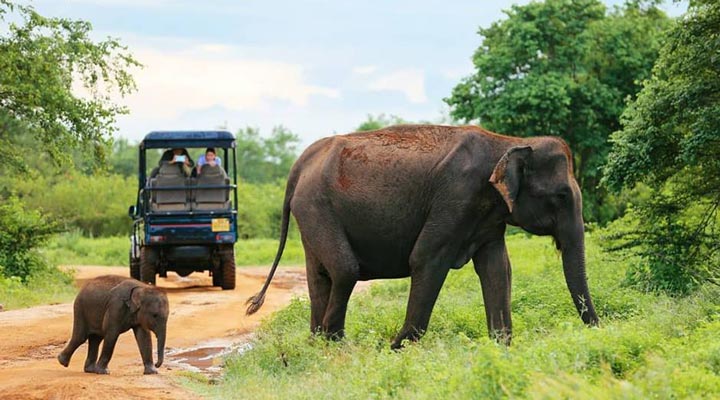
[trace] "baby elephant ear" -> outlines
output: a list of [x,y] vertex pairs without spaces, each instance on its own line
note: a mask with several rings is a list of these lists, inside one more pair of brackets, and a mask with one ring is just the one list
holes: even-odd
[[506,203],[511,214],[517,197],[522,176],[522,168],[528,158],[532,152],[531,146],[517,146],[509,149],[501,158],[496,165],[489,180],[491,183],[501,195]]
[[128,307],[133,314],[139,310],[141,304],[142,288],[136,286],[131,289],[130,296],[125,302]]

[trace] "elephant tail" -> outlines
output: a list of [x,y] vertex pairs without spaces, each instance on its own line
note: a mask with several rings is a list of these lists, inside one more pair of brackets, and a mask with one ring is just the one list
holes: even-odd
[[259,310],[263,304],[265,299],[265,294],[275,273],[283,253],[287,238],[289,226],[291,209],[290,204],[294,191],[296,180],[294,174],[291,174],[287,184],[282,215],[280,241],[276,256],[268,276],[260,292],[256,293],[245,302],[248,306],[246,310],[246,315],[250,315],[253,314]]

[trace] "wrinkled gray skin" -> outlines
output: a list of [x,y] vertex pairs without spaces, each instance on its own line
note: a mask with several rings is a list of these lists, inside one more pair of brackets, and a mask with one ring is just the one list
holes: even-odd
[[[105,275],[93,279],[86,283],[77,296],[74,303],[74,319],[72,336],[65,348],[58,356],[58,361],[67,368],[74,351],[87,340],[88,344],[88,354],[85,362],[84,371],[89,373],[108,374],[108,364],[112,356],[119,335],[132,328],[144,363],[144,374],[156,374],[164,359],[166,329],[169,312],[169,306],[166,294],[154,287],[133,279],[121,276]],[[153,365],[151,336],[149,332],[154,332],[157,339],[157,363]],[[104,346],[98,360],[98,351],[101,340]]]
[[450,269],[459,269],[471,259],[481,284],[489,334],[509,345],[512,332],[511,311],[511,268],[504,237],[507,224],[518,226],[534,234],[552,236],[561,252],[565,278],[573,301],[583,321],[590,326],[599,323],[586,282],[581,192],[573,175],[572,156],[566,143],[555,137],[516,138],[498,135],[476,127],[425,126],[405,125],[375,131],[335,136],[319,140],[308,148],[295,163],[290,173],[285,198],[280,246],[274,265],[261,292],[249,300],[248,313],[254,313],[261,305],[284,248],[290,211],[296,217],[304,246],[311,308],[311,330],[335,339],[343,336],[347,304],[357,280],[411,277],[411,286],[404,325],[391,345],[399,349],[405,339],[417,340],[427,328],[437,296]]

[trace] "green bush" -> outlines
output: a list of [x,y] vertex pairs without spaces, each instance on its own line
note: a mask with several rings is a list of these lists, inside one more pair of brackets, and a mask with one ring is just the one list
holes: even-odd
[[0,207],[0,274],[6,277],[18,277],[23,284],[34,274],[50,269],[45,261],[38,253],[36,248],[45,242],[49,236],[57,231],[57,226],[43,216],[40,212],[27,210],[23,204],[15,197],[10,197]]
[[128,207],[135,203],[137,190],[137,179],[114,174],[104,175],[86,175],[73,171],[51,178],[40,178],[16,183],[14,189],[24,200],[30,209],[38,209],[58,220],[66,231],[80,230],[84,235],[93,237],[104,236],[129,235],[132,225],[127,213]]

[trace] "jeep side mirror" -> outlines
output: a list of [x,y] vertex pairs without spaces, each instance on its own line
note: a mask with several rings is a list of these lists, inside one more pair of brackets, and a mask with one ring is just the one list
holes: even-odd
[[128,213],[129,217],[133,218],[136,213],[136,209],[135,205],[131,205],[128,210]]

